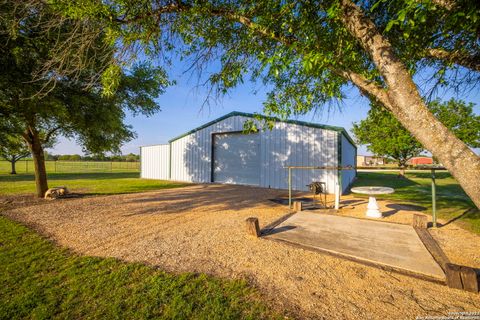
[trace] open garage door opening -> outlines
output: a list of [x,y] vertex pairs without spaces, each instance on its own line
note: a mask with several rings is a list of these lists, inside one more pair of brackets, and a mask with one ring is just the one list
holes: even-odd
[[252,134],[244,134],[240,132],[218,133],[213,135],[213,170],[212,181],[220,183],[249,185],[260,186],[260,136],[258,133]]

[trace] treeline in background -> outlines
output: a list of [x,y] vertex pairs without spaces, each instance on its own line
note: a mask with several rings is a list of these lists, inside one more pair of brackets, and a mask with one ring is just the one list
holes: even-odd
[[68,154],[64,155],[60,155],[52,154],[45,152],[45,160],[52,161],[107,161],[130,162],[136,162],[140,161],[140,156],[132,153],[125,155],[84,155],[74,154],[70,155]]

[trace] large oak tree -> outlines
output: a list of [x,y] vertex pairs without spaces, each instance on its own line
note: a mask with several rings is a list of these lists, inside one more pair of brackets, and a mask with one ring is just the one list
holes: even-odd
[[[92,153],[117,152],[121,144],[132,139],[135,135],[130,126],[123,122],[127,112],[149,115],[159,110],[159,106],[155,100],[168,84],[163,70],[148,63],[135,63],[128,68],[116,66],[109,67],[109,61],[115,60],[114,46],[106,40],[105,30],[98,24],[69,19],[60,19],[50,8],[41,1],[30,7],[28,3],[1,2],[0,7],[0,63],[2,67],[0,78],[0,125],[11,135],[22,137],[32,154],[35,170],[35,177],[37,196],[42,198],[48,188],[44,154],[44,149],[59,134],[76,140],[87,151]],[[61,74],[52,69],[44,69],[52,61],[61,65],[75,65],[74,72]],[[74,30],[80,30],[89,38],[90,43],[76,42],[71,39]],[[62,44],[68,44],[70,52],[63,52],[63,56],[57,51]],[[115,86],[115,94],[107,94]],[[46,33],[45,25],[50,25]]]
[[[476,205],[480,207],[480,158],[439,121],[427,108],[424,96],[414,78],[416,74],[432,73],[435,84],[460,90],[466,88],[478,88],[480,16],[479,4],[475,1],[459,0],[438,0],[354,1],[350,0],[300,1],[249,1],[141,0],[137,1],[117,0],[106,1],[94,0],[73,1],[51,0],[52,6],[69,18],[106,22],[108,32],[121,53],[140,49],[154,56],[164,58],[166,52],[191,57],[192,64],[202,71],[208,61],[220,61],[220,69],[208,78],[210,84],[221,94],[226,92],[248,77],[262,80],[273,87],[265,104],[265,113],[286,117],[292,114],[301,114],[335,100],[341,100],[345,88],[352,85],[371,100],[386,107],[418,141],[447,167]],[[57,64],[58,69],[69,70]]]

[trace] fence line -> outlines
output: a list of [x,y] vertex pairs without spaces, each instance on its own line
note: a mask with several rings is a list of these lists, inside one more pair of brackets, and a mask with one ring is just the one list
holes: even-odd
[[[61,173],[96,172],[114,172],[125,171],[140,172],[140,162],[100,161],[64,161],[60,160],[56,161],[51,160],[49,161],[45,161],[46,169],[47,173]],[[32,160],[19,160],[16,164],[16,173],[34,173],[34,165]],[[0,160],[0,174],[7,174],[11,172],[11,165],[9,161],[4,160]]]

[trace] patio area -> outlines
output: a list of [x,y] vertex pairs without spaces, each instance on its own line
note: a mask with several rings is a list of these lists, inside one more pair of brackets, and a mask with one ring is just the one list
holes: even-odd
[[295,214],[269,231],[266,238],[277,240],[300,246],[300,247],[328,253],[355,261],[377,266],[389,268],[399,272],[432,280],[445,281],[445,275],[443,271],[433,258],[420,239],[412,226],[400,224],[326,214],[319,211],[303,211]]

